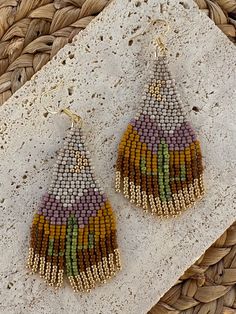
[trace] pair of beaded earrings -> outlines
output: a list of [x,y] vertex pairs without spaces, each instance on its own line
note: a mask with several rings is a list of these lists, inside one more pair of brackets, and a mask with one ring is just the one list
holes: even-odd
[[[65,272],[75,292],[88,291],[100,282],[104,282],[122,268],[116,237],[116,227],[115,218],[109,201],[98,184],[94,176],[89,154],[81,128],[81,118],[67,109],[61,110],[72,119],[72,125],[68,132],[54,168],[52,182],[47,192],[44,196],[37,212],[34,217],[31,232],[31,237],[28,260],[28,266],[34,273],[38,272],[50,286],[57,288],[61,287]],[[116,167],[116,175],[115,188],[117,192],[122,192],[130,201],[160,217],[175,217],[187,208],[191,206],[204,194],[202,158],[199,141],[197,141],[194,131],[183,113],[180,98],[176,91],[175,83],[168,69],[166,57],[167,50],[161,37],[155,42],[159,52],[152,64],[152,72],[145,87],[140,108],[135,118],[131,120],[120,142]],[[164,27],[168,25],[164,20]]]

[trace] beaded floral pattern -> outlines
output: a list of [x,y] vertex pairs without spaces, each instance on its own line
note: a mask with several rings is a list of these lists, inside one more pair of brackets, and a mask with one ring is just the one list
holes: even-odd
[[65,139],[64,146],[60,151],[57,162],[54,169],[52,182],[48,191],[44,196],[37,212],[34,217],[31,232],[31,238],[28,261],[28,267],[34,272],[38,272],[45,280],[49,285],[59,288],[62,284],[65,271],[74,291],[88,291],[95,286],[96,282],[103,282],[115,274],[120,268],[120,258],[116,238],[116,229],[115,220],[110,203],[96,181],[91,164],[89,154],[85,147],[84,138],[78,125],[70,129]]
[[196,138],[195,133],[185,116],[182,110],[181,101],[176,89],[175,83],[170,74],[165,56],[160,56],[154,63],[151,75],[145,89],[141,106],[135,118],[131,120],[120,142],[116,167],[116,191],[119,192],[123,191],[125,197],[130,199],[130,203],[134,203],[162,217],[176,216],[186,209],[194,204],[196,199],[200,198],[204,194],[202,156],[199,142]]

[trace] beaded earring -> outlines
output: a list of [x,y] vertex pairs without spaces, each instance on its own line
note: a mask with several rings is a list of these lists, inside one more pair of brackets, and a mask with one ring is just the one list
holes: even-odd
[[72,125],[66,135],[63,147],[60,151],[54,169],[52,181],[47,193],[43,196],[42,201],[34,217],[31,230],[31,238],[27,265],[34,273],[38,272],[50,286],[61,288],[65,272],[75,292],[88,291],[97,283],[102,282],[114,275],[121,268],[119,251],[117,246],[115,218],[110,203],[95,179],[88,151],[85,144],[85,140],[82,134],[80,117],[66,109],[61,110],[72,119]]
[[[183,112],[180,97],[176,90],[175,82],[168,68],[166,55],[167,49],[161,36],[155,40],[156,48],[156,57],[152,64],[152,70],[145,87],[140,108],[135,118],[131,120],[123,136],[119,145],[116,167],[116,178],[115,187],[117,192],[123,192],[124,196],[137,205],[143,207],[144,210],[148,210],[160,217],[176,216],[191,206],[204,194],[202,156],[199,142],[197,139],[194,131]],[[162,20],[159,20],[167,28],[165,34],[169,31],[169,24]]]

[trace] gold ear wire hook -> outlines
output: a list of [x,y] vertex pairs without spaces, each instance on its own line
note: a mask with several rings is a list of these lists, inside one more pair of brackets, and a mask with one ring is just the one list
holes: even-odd
[[[156,21],[163,23],[163,26],[166,27],[166,30],[165,30],[161,33],[160,34],[154,41],[154,43],[159,50],[160,54],[163,55],[168,51],[168,50],[165,43],[164,39],[169,31],[170,29],[170,25],[167,21],[160,19]],[[157,57],[158,56],[157,49],[156,52],[155,56]]]
[[[162,55],[166,53],[167,52],[167,48],[165,42],[164,43],[164,38],[169,31],[170,30],[170,26],[168,22],[164,20],[160,19],[155,19],[157,20],[152,20],[142,32],[132,37],[131,40],[140,36],[144,35],[150,27],[150,26],[154,26],[155,24],[160,22],[163,23],[163,26],[166,27],[166,30],[160,33],[160,34],[153,42],[156,46],[156,48],[159,48],[159,51]],[[156,58],[158,56],[157,49],[156,50],[155,54]]]
[[80,116],[74,113],[68,108],[64,108],[59,112],[63,112],[64,113],[71,118],[72,122],[71,128],[72,127],[74,126],[74,123],[78,123],[82,121]]
[[132,40],[140,36],[143,36],[151,26],[151,25],[154,26],[157,20],[153,20],[149,22],[147,26],[141,33],[137,34],[130,38],[132,39],[129,40]]
[[63,113],[67,115],[69,118],[70,116],[71,122],[72,120],[71,128],[73,128],[75,123],[80,123],[78,122],[82,123],[82,120],[80,116],[74,113],[68,108],[64,108],[58,111],[52,111],[46,108],[45,109],[49,114],[53,114],[54,115],[59,113]]

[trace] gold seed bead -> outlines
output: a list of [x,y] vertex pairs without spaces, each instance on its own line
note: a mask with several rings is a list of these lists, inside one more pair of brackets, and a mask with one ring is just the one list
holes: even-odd
[[39,255],[37,254],[35,254],[33,263],[32,270],[34,273],[37,272],[39,261]]
[[97,268],[96,265],[94,265],[90,268],[92,268],[92,272],[95,280],[96,282],[100,280],[99,279]]
[[75,277],[77,284],[78,289],[79,291],[83,291],[83,287],[82,282],[80,275],[76,275]]
[[114,275],[115,273],[115,269],[113,259],[113,254],[109,254],[108,261],[111,275]]
[[115,262],[117,270],[120,270],[121,269],[121,265],[120,254],[118,249],[115,249],[114,252],[115,258]]
[[55,285],[54,284],[56,280],[57,270],[57,266],[53,266],[52,269],[51,280],[50,284],[51,282],[51,285]]
[[51,263],[49,262],[46,263],[46,268],[45,277],[44,277],[46,282],[48,282],[50,280],[51,268]]
[[133,204],[135,201],[135,186],[133,182],[130,182],[130,187],[131,201]]
[[88,281],[85,273],[83,272],[82,271],[81,276],[83,284],[83,286],[86,292],[89,292],[90,291],[90,287],[88,283]]
[[101,262],[98,262],[98,269],[99,277],[101,282],[105,282],[105,276],[103,271],[102,264]]
[[28,268],[32,268],[34,257],[34,252],[33,248],[29,248],[28,256],[27,261],[27,266]]
[[58,278],[57,282],[56,289],[58,289],[62,286],[63,280],[63,270],[59,270],[58,273]]
[[43,277],[45,272],[45,258],[44,257],[40,257],[40,261],[39,272],[40,276]]
[[87,276],[88,280],[89,283],[91,288],[93,288],[95,286],[95,282],[93,278],[91,270],[88,268],[86,271]]

